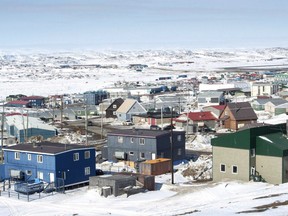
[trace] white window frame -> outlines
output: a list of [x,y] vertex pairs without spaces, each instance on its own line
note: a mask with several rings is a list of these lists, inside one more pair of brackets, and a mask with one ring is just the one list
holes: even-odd
[[182,155],[182,149],[180,148],[178,148],[177,153],[178,156]]
[[[220,172],[222,173],[226,173],[226,164],[221,163],[220,166]],[[222,171],[222,166],[224,166],[224,171]]]
[[84,153],[84,157],[85,159],[89,159],[90,157],[90,151],[85,151]]
[[15,152],[14,155],[15,160],[20,160],[20,152]]
[[130,150],[129,155],[133,156],[135,154],[133,153],[135,152],[131,151]]
[[182,136],[180,135],[181,134],[177,135],[177,140],[180,142],[182,140]]
[[134,143],[134,137],[131,137],[130,140],[131,143]]
[[[233,174],[238,174],[238,167],[237,165],[232,165],[232,171],[231,169],[232,173]],[[234,172],[234,167],[236,167],[236,170],[237,172]]]
[[113,109],[117,108],[117,105],[115,104],[113,104]]
[[73,161],[79,161],[79,152],[75,153],[73,153]]
[[32,157],[31,154],[27,154],[27,157],[28,161],[31,161]]
[[139,144],[141,145],[145,145],[145,138],[139,138]]
[[84,172],[85,175],[90,175],[91,171],[90,173],[90,167],[85,167]]
[[37,163],[43,163],[43,155],[37,155]]
[[118,136],[117,139],[118,143],[123,143],[123,136]]

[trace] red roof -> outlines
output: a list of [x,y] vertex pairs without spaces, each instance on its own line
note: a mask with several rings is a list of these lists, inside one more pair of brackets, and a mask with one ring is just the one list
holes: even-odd
[[13,116],[18,115],[27,116],[27,114],[15,113],[8,113],[4,116]]
[[[217,120],[217,119],[211,112],[207,111],[208,112],[192,112],[188,113],[188,114],[189,119],[193,121],[202,121]],[[176,118],[176,121],[180,122],[184,122],[187,120],[181,120],[181,117],[184,115],[186,116],[187,114],[183,114],[182,116],[181,114],[177,120]]]
[[16,101],[11,101],[7,103],[7,105],[12,104],[22,105],[26,105],[30,103],[31,102],[27,101],[15,100]]
[[226,106],[227,105],[216,105],[212,106],[209,107],[212,107],[218,110],[224,110]]

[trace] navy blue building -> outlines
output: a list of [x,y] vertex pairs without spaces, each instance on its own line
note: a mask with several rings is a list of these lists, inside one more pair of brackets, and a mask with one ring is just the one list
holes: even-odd
[[12,178],[24,181],[31,180],[38,178],[48,183],[57,182],[58,178],[64,180],[65,187],[89,182],[89,176],[94,176],[96,171],[95,164],[95,148],[87,146],[72,144],[66,144],[46,142],[41,143],[27,144],[28,143],[3,148],[4,152],[5,172],[5,178]]
[[30,96],[26,97],[23,97],[19,100],[26,101],[30,102],[31,107],[37,108],[44,107],[45,103],[45,97],[39,96]]
[[[171,135],[171,131],[135,129],[129,130],[118,130],[111,132],[107,134],[107,149],[105,158],[112,161],[118,160],[135,161],[133,162],[139,161],[150,160],[160,158],[171,158],[171,143],[170,139]],[[174,160],[181,160],[185,158],[185,131],[173,131],[173,152]]]
[[84,95],[84,100],[86,104],[87,105],[99,105],[99,103],[103,102],[101,101],[108,98],[108,93],[105,91],[100,90],[98,91],[93,91],[85,92]]

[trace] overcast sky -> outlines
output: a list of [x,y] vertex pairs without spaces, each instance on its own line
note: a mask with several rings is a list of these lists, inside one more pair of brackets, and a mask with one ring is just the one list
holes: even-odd
[[0,49],[13,48],[47,48],[59,50],[64,49],[94,49],[98,50],[107,49],[118,50],[123,49],[127,50],[154,49],[188,49],[211,48],[242,48],[287,46],[288,40],[288,0],[164,0],[0,0]]

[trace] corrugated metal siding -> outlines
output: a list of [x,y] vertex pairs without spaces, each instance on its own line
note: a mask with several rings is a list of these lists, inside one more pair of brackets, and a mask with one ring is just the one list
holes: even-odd
[[140,173],[146,175],[159,175],[164,174],[171,171],[171,160],[169,159],[155,159],[157,160],[152,160],[141,163],[140,164]]

